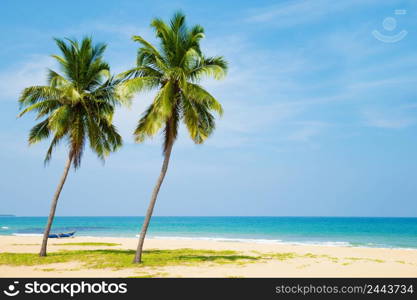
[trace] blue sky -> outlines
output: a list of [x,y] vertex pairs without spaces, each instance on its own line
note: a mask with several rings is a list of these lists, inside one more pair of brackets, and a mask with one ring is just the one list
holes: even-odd
[[[223,55],[231,63],[228,77],[222,81],[205,81],[205,85],[224,105],[225,115],[218,123],[216,133],[202,146],[194,146],[183,129],[174,148],[170,168],[159,197],[155,211],[157,215],[379,216],[417,216],[417,121],[417,3],[413,1],[352,0],[348,1],[317,0],[313,1],[123,1],[29,1],[24,4],[7,0],[0,3],[0,104],[1,171],[0,176],[0,212],[21,215],[44,215],[48,213],[51,198],[63,169],[66,154],[64,146],[56,152],[50,165],[44,169],[43,160],[47,143],[27,147],[27,133],[33,123],[33,116],[15,119],[18,112],[17,99],[20,91],[27,86],[45,83],[46,68],[57,68],[50,55],[58,52],[51,37],[81,37],[91,34],[95,41],[109,44],[105,56],[115,74],[133,66],[137,45],[130,40],[131,35],[140,35],[155,42],[149,23],[153,17],[169,18],[178,8],[186,13],[189,24],[199,23],[207,30],[203,48],[208,55]],[[80,171],[71,172],[58,205],[57,215],[143,215],[162,162],[160,137],[142,145],[134,144],[131,134],[140,114],[151,101],[153,93],[136,96],[132,108],[118,110],[115,121],[126,142],[123,149],[110,156],[104,165],[88,151],[84,157]],[[374,37],[375,30],[389,38],[405,31],[406,36],[394,43],[387,43]]]

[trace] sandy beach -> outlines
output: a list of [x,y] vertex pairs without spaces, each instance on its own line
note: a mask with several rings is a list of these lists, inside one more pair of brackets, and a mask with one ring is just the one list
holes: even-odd
[[[417,250],[398,249],[320,246],[241,242],[226,242],[203,240],[147,239],[145,243],[145,249],[156,249],[160,250],[179,249],[232,250],[249,257],[263,257],[255,261],[236,263],[219,264],[208,262],[190,265],[140,266],[134,266],[121,269],[105,268],[98,269],[90,268],[75,260],[68,262],[18,266],[0,263],[0,277],[139,277],[143,276],[150,277],[417,277]],[[89,237],[76,237],[69,239],[54,239],[49,242],[49,252],[56,252],[66,250],[93,250],[102,249],[125,250],[135,250],[137,238]],[[0,236],[0,255],[4,253],[38,253],[41,237],[5,236]],[[118,244],[110,246],[92,245],[62,245],[66,243],[113,243]]]

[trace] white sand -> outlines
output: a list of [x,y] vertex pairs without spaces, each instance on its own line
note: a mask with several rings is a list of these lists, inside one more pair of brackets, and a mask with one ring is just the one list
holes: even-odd
[[[177,266],[130,268],[121,270],[101,269],[87,269],[77,262],[73,262],[38,266],[10,266],[0,265],[0,277],[121,277],[149,275],[159,277],[417,277],[417,250],[376,248],[347,247],[268,244],[245,242],[228,242],[193,240],[156,239],[147,239],[145,243],[145,249],[177,249],[182,248],[224,250],[236,250],[243,254],[256,256],[260,253],[285,253],[292,252],[302,256],[308,253],[314,254],[316,257],[298,257],[281,261],[277,259],[268,259],[253,263],[243,264],[219,264],[207,263],[190,266]],[[70,239],[50,240],[48,251],[84,249],[135,249],[137,244],[137,238],[81,237],[77,237]],[[0,252],[38,253],[41,237],[0,236]],[[105,242],[122,244],[119,246],[65,246],[55,245],[69,242]]]

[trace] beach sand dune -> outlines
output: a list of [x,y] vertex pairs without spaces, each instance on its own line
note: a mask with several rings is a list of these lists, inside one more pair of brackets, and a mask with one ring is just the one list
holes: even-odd
[[[89,268],[77,261],[31,266],[24,266],[0,265],[0,277],[124,277],[139,276],[162,277],[417,277],[417,250],[399,249],[301,245],[273,244],[267,244],[244,242],[226,242],[199,240],[147,239],[145,243],[145,249],[180,249],[233,250],[243,255],[263,258],[249,263],[236,263],[218,264],[210,262],[188,265],[175,265],[114,269],[110,268],[96,269]],[[136,248],[137,238],[91,237],[76,237],[70,239],[50,240],[49,247],[50,252],[66,250],[84,250],[107,249],[132,250]],[[5,236],[0,236],[0,253],[38,253],[41,237]],[[119,245],[106,246],[88,245],[84,246],[70,245],[62,245],[66,243],[114,243]]]

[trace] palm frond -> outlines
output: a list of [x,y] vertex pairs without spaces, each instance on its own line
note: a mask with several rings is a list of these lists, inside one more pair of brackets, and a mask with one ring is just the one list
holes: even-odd
[[47,119],[45,119],[45,120],[35,125],[30,131],[28,140],[29,144],[34,144],[44,139],[49,137],[50,133],[50,129],[48,127],[49,120]]
[[146,76],[142,77],[138,77],[130,79],[125,80],[122,84],[119,85],[118,89],[118,93],[121,95],[125,95],[126,97],[130,97],[135,93],[139,92],[152,90],[154,88],[158,87],[159,83],[159,78],[157,77]]
[[204,104],[207,108],[207,109],[212,110],[216,112],[221,116],[223,115],[223,109],[221,104],[208,92],[203,88],[200,85],[191,83],[187,83],[185,87],[182,90],[183,94],[189,99],[189,101],[195,102],[200,104]]
[[20,108],[22,108],[26,106],[32,105],[40,101],[60,98],[61,92],[59,89],[49,86],[33,86],[24,89],[18,101],[19,101]]
[[208,108],[206,103],[201,103],[193,101],[189,101],[185,96],[182,103],[183,105],[182,109],[184,120],[184,122],[193,141],[198,144],[202,143],[211,135],[215,128],[214,116],[210,112]]
[[226,75],[228,66],[224,58],[220,56],[215,57],[211,57],[207,58],[201,57],[197,60],[195,62],[190,71],[189,76],[192,81],[197,82],[206,77],[212,77],[216,79],[221,79]]
[[54,149],[63,138],[68,142],[68,146],[74,167],[79,168],[87,139],[92,149],[101,160],[109,153],[118,149],[122,142],[121,137],[112,123],[112,119],[116,106],[126,102],[126,98],[117,91],[123,79],[111,77],[109,65],[102,58],[107,45],[100,43],[93,45],[91,38],[84,38],[81,42],[69,39],[54,39],[62,54],[52,56],[59,62],[61,73],[52,70],[48,70],[48,86],[34,86],[24,89],[19,100],[21,110],[19,117],[31,111],[37,112],[37,118],[45,118],[41,122],[34,126],[29,133],[29,143],[32,144],[52,136],[52,140],[45,157],[45,163],[50,160]]
[[143,142],[146,138],[150,138],[157,134],[165,122],[167,120],[160,114],[159,114],[154,104],[151,104],[141,117],[136,128],[134,132],[135,140],[137,142]]
[[140,36],[134,36],[133,40],[140,44],[136,62],[136,67],[122,73],[117,76],[123,80],[122,89],[131,96],[135,93],[151,89],[159,89],[152,103],[141,117],[134,132],[136,141],[141,142],[156,135],[159,131],[163,129],[164,141],[164,153],[168,145],[176,139],[179,124],[182,119],[186,125],[192,139],[197,143],[202,143],[213,131],[215,127],[215,119],[212,112],[222,115],[223,109],[220,103],[198,83],[204,78],[209,77],[220,79],[226,75],[227,69],[227,62],[222,56],[205,57],[201,51],[200,42],[204,35],[203,26],[197,25],[187,28],[185,15],[177,11],[168,23],[158,18],[154,19],[151,24],[159,41],[158,48]]

